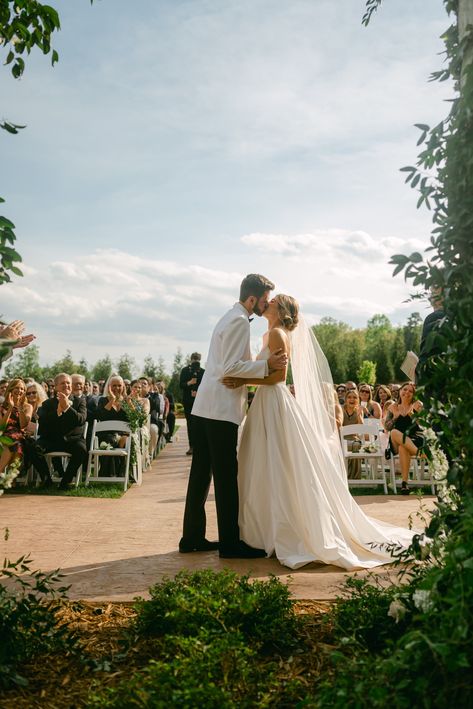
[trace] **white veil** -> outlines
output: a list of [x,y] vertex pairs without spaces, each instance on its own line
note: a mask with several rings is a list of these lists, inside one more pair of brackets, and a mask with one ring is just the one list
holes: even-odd
[[347,476],[335,416],[335,394],[333,380],[328,362],[312,330],[307,324],[303,317],[299,312],[299,324],[290,334],[291,344],[291,363],[296,399],[309,423],[314,435],[320,438],[331,450],[334,464],[336,471],[346,484]]

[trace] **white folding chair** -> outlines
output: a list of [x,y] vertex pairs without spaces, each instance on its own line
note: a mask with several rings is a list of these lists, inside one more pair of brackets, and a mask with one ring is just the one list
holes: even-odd
[[[45,457],[49,470],[51,478],[54,482],[61,482],[62,478],[55,472],[53,464],[53,459],[61,457],[63,469],[66,469],[68,461],[71,457],[71,454],[65,451],[52,451],[54,452],[45,453]],[[77,489],[82,479],[82,464],[78,470],[75,477],[72,482],[74,482]],[[86,439],[88,426],[88,422],[84,423],[83,438]]]
[[[386,477],[386,473],[384,467],[384,452],[381,445],[380,438],[380,426],[378,420],[369,420],[361,424],[354,424],[341,427],[340,434],[342,449],[346,467],[348,473],[348,460],[362,460],[365,476],[359,479],[348,479],[348,483],[350,487],[373,487],[373,485],[382,485],[386,495],[388,493]],[[349,446],[354,441],[346,438],[355,434],[360,440],[360,451],[356,451],[349,450]],[[371,453],[361,448],[369,445],[375,448]]]
[[[88,486],[90,481],[111,483],[120,482],[124,484],[124,490],[127,490],[129,479],[131,451],[131,432],[128,423],[121,421],[110,420],[101,422],[95,420],[92,431],[91,444],[88,456],[88,461],[85,485]],[[109,458],[114,457],[125,460],[124,476],[101,476],[99,469],[101,458]],[[99,447],[97,433],[127,433],[126,443],[124,448],[103,449]]]
[[[422,488],[430,485],[431,489],[432,495],[436,495],[435,481],[428,465],[428,460],[422,455],[411,457],[408,483],[409,487],[413,487]],[[388,468],[391,480],[391,485],[396,495],[397,493],[397,488],[402,486],[402,480],[400,476],[399,460],[399,456],[392,453],[388,463]],[[399,478],[396,478],[396,472],[399,472]]]

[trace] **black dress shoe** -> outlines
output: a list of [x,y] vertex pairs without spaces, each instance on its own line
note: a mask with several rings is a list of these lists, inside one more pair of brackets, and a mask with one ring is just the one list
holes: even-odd
[[191,447],[186,451],[186,455],[192,455],[193,453],[193,448]]
[[204,539],[199,542],[193,543],[181,539],[179,543],[179,552],[182,553],[203,552],[210,551],[215,551],[219,549],[219,543],[216,541],[209,541]]
[[267,556],[265,550],[254,548],[242,541],[240,541],[235,545],[221,547],[219,553],[220,558],[263,558]]

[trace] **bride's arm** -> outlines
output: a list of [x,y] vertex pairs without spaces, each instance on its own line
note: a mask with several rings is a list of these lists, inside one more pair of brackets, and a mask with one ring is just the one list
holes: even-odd
[[[233,389],[243,385],[273,385],[277,383],[285,381],[287,372],[287,365],[285,369],[272,371],[269,375],[262,379],[241,378],[233,377],[224,377],[221,382],[229,388]],[[279,328],[275,328],[269,332],[268,344],[271,354],[279,350],[280,353],[289,355],[289,347],[288,338],[285,332]]]

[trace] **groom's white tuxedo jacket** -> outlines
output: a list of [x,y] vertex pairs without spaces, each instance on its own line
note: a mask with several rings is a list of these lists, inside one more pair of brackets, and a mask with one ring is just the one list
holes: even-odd
[[251,360],[250,339],[250,326],[247,309],[239,302],[220,319],[213,332],[203,378],[198,390],[191,414],[206,418],[231,422],[240,425],[246,413],[247,391],[245,385],[234,390],[224,387],[221,381],[224,376],[263,378],[268,374],[268,366],[265,360],[255,361]]

